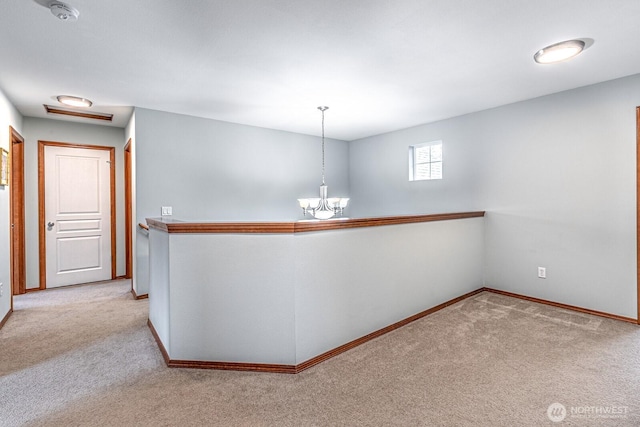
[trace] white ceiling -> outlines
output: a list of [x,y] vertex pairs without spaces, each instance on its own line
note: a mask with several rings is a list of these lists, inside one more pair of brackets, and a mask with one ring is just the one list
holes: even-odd
[[[640,0],[172,0],[67,0],[81,12],[77,23],[58,21],[44,5],[50,0],[2,0],[0,19],[0,87],[24,116],[47,117],[42,104],[56,105],[55,95],[70,94],[94,100],[92,111],[115,113],[114,126],[125,127],[134,106],[315,135],[320,133],[319,105],[331,106],[326,115],[326,137],[352,140],[625,76],[640,73]],[[546,45],[572,38],[586,39],[591,46],[575,60],[555,65],[538,65],[532,59],[534,53]]]

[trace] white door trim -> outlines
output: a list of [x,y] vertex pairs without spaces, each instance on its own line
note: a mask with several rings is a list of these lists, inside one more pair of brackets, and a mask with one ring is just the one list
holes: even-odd
[[110,214],[111,236],[111,279],[116,279],[116,206],[115,202],[116,198],[115,189],[115,147],[100,146],[38,140],[38,194],[39,228],[39,276],[40,278],[39,289],[46,289],[46,256],[45,191],[45,169],[44,152],[45,146],[56,146],[60,147],[105,150],[109,151],[111,164],[110,173],[110,200],[111,210]]

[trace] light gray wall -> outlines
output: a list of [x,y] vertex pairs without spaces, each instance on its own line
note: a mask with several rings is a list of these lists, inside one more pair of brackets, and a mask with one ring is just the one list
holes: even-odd
[[[486,210],[485,251],[485,286],[629,317],[636,318],[636,180],[635,109],[640,103],[640,74],[629,77],[365,139],[350,142],[350,188],[354,216],[448,212],[466,210]],[[408,182],[408,145],[442,139],[444,144],[444,179],[440,181]],[[537,266],[547,267],[547,279],[537,279]]]
[[[171,357],[180,360],[204,360],[258,363],[292,364],[295,360],[295,304],[296,284],[294,255],[297,251],[294,243],[295,237],[290,234],[235,235],[231,234],[171,234],[169,263],[170,291],[169,302]],[[154,243],[155,235],[151,235],[151,261],[158,246]],[[155,302],[155,283],[149,307]]]
[[[478,181],[481,167],[477,160],[483,148],[476,141],[475,129],[457,126],[448,121],[410,128],[350,142],[350,159],[351,211],[353,217],[373,217],[415,213],[422,214],[480,210],[485,209],[479,199]],[[443,180],[409,181],[409,171],[408,152],[409,146],[439,140],[443,140]]]
[[[11,293],[10,258],[10,195],[9,186],[0,186],[0,281],[3,285],[2,295],[0,297],[0,322],[8,314],[11,308]],[[23,117],[15,108],[1,90],[0,93],[0,147],[10,152],[9,129],[9,125],[22,135],[23,121]]]
[[[239,221],[250,220],[283,221],[301,219],[302,215],[296,199],[300,197],[317,197],[321,180],[321,139],[316,137],[145,109],[135,108],[136,222],[144,222],[147,217],[159,217],[161,206],[172,206],[174,219],[195,220]],[[329,195],[348,197],[348,144],[343,141],[326,139],[326,181],[329,187]],[[136,246],[136,293],[147,293],[148,284],[140,283],[145,273],[146,246],[140,237]]]
[[[310,136],[144,109],[136,108],[136,166],[138,219],[160,216],[160,206],[172,206],[174,218],[194,220],[294,220],[302,217],[296,199],[300,197],[317,197],[321,180],[321,147],[319,138]],[[330,195],[348,194],[348,146],[346,142],[327,139],[326,144],[326,177]]]
[[132,221],[131,240],[134,253],[132,257],[132,289],[139,295],[147,294],[149,289],[145,286],[145,292],[138,292],[138,279],[146,286],[149,282],[149,277],[148,254],[144,259],[144,268],[138,268],[139,258],[141,257],[135,255],[135,251],[139,244],[145,248],[148,248],[148,232],[140,228],[136,219],[136,169],[136,144],[135,140],[136,126],[135,108],[125,129],[125,144],[131,140],[131,145],[130,149],[131,155],[131,192],[132,204],[131,209]]
[[153,295],[149,300],[149,320],[151,321],[158,336],[165,347],[166,351],[171,355],[170,324],[172,314],[170,308],[170,256],[169,234],[151,229],[148,238],[145,239],[145,245],[147,248],[152,240],[155,244],[153,251],[153,260],[146,259],[149,277],[145,283],[149,283],[149,293]]
[[484,228],[484,218],[465,219],[352,229],[328,232],[304,233],[294,236],[298,247],[289,264],[295,266],[296,332],[296,363],[301,363],[332,349],[482,287]]
[[124,188],[123,149],[125,142],[124,130],[119,128],[46,119],[27,117],[24,120],[25,156],[25,197],[27,288],[35,288],[39,287],[38,214],[38,140],[116,147],[116,155],[116,271],[117,275],[125,275],[124,224]]
[[291,234],[170,234],[153,229],[150,233],[151,285],[149,307],[149,317],[171,358],[181,360],[240,362],[251,363],[300,364],[325,352],[481,287],[482,283],[484,217],[454,220]]
[[[515,292],[633,318],[637,317],[636,222],[636,106],[640,105],[640,75],[630,77],[538,99],[487,112],[482,115],[483,120],[501,136],[484,134],[478,142],[487,148],[482,158],[485,167],[482,180],[482,201],[491,210],[486,223],[487,285]],[[537,266],[547,267],[547,280],[537,279]]]

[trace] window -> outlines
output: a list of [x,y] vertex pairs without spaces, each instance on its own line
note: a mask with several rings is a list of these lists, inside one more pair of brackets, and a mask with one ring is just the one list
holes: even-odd
[[409,147],[409,181],[424,180],[442,179],[442,166],[443,160],[442,145],[442,141],[435,141],[414,145]]

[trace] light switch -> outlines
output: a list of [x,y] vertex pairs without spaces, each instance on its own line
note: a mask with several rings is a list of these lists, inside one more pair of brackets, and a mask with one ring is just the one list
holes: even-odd
[[165,206],[161,207],[161,215],[164,216],[168,216],[172,215],[172,207],[170,206]]

